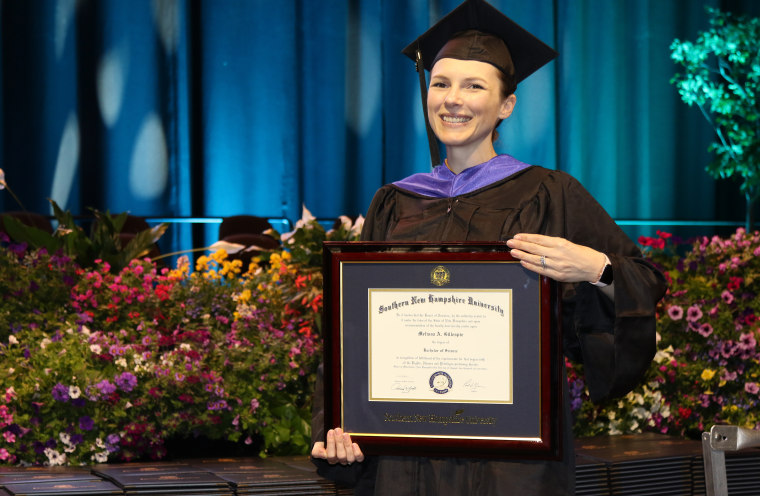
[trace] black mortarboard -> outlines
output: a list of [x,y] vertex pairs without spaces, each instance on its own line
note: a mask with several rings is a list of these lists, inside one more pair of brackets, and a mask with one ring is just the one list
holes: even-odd
[[[557,52],[483,0],[466,0],[401,51],[417,63],[417,69],[420,73],[420,82],[423,95],[423,107],[427,124],[426,99],[426,85],[424,79],[424,69],[430,70],[436,61],[441,58],[451,58],[486,62],[495,66],[517,84],[557,56]],[[431,154],[434,164],[440,163],[436,142],[428,124],[428,135],[431,140]]]

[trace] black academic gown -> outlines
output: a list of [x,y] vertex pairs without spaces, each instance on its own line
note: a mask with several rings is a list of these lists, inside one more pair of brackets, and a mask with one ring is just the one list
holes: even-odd
[[[451,198],[430,198],[388,184],[378,190],[370,206],[362,232],[362,241],[505,241],[520,232],[562,237],[606,254],[612,263],[614,276],[614,303],[589,283],[562,284],[562,329],[565,355],[583,364],[592,401],[623,395],[632,389],[647,369],[655,352],[655,306],[666,290],[663,275],[642,258],[640,251],[585,189],[568,174],[533,166],[472,192]],[[315,460],[319,474],[355,488],[356,495],[430,496],[435,495],[574,495],[574,460],[569,403],[564,401],[563,458],[559,461],[520,462],[471,458],[369,457],[363,462],[349,466],[331,465],[322,460]],[[324,440],[321,381],[315,396],[314,441]]]

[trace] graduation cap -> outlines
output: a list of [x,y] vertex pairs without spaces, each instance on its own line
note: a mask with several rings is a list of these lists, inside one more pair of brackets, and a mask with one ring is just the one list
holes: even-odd
[[557,52],[483,0],[466,0],[401,51],[415,62],[420,79],[423,107],[433,165],[440,163],[436,139],[429,124],[426,108],[427,90],[424,73],[424,69],[430,70],[437,60],[444,58],[481,61],[493,65],[506,75],[508,81],[512,82],[512,92],[517,84],[557,56]]

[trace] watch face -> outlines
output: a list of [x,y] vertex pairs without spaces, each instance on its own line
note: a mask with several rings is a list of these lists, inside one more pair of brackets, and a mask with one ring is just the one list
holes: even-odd
[[613,274],[612,265],[606,265],[600,278],[600,282],[608,285],[612,283],[613,281]]

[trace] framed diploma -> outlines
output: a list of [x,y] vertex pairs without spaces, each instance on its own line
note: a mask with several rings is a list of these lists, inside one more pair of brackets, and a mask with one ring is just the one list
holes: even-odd
[[525,269],[510,254],[504,242],[422,243],[328,242],[324,243],[325,430],[341,426],[368,454],[559,459],[562,386],[564,361],[562,357],[558,298],[554,282]]

